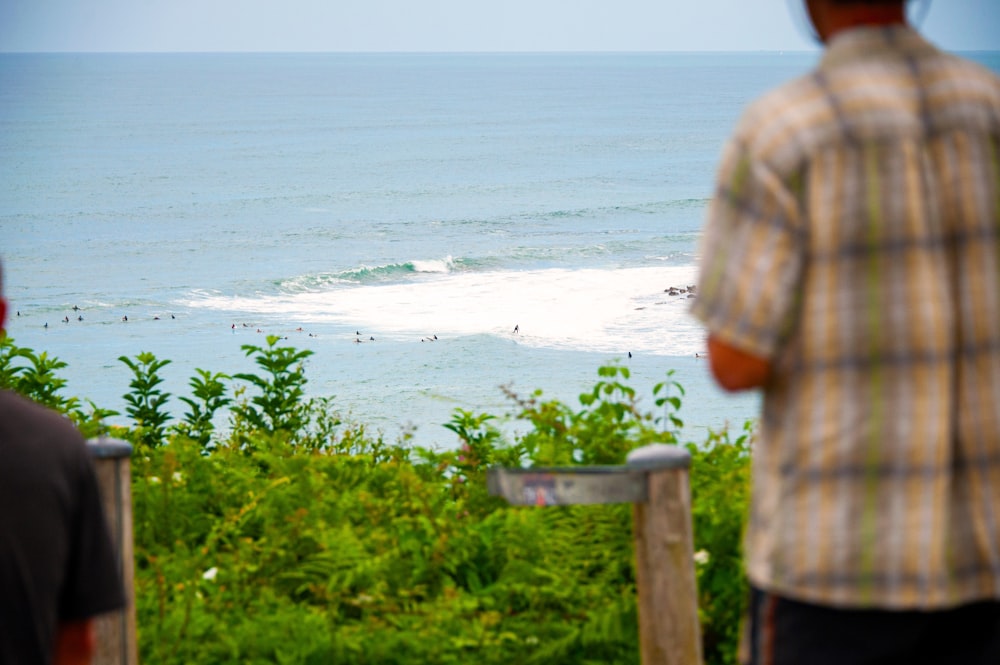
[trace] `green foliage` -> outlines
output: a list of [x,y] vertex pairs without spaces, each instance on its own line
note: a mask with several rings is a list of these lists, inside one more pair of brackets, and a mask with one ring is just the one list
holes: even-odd
[[451,490],[449,468],[435,472],[429,461],[410,461],[404,448],[377,459],[370,450],[351,455],[293,447],[270,438],[259,441],[252,455],[225,445],[205,456],[199,443],[179,437],[133,462],[137,570],[136,589],[143,661],[163,663],[275,662],[372,663],[637,663],[635,610],[628,506],[600,506],[550,510],[514,509],[483,505]]
[[[507,391],[528,431],[506,442],[494,416],[457,409],[444,427],[458,438],[446,451],[409,447],[406,438],[391,444],[361,425],[342,423],[329,398],[306,399],[303,363],[310,353],[277,346],[278,338],[269,336],[266,347],[243,346],[262,372],[233,375],[259,393],[249,398],[243,386],[230,398],[226,375],[197,369],[183,422],[169,429],[158,372],[168,363],[146,353],[123,361],[135,374],[127,400],[135,429],[119,433],[144,443],[132,458],[137,608],[141,661],[163,663],[556,664],[604,663],[639,664],[631,506],[512,507],[487,493],[485,477],[490,466],[621,464],[631,449],[652,443],[678,443],[682,389],[669,375],[653,388],[656,415],[644,412],[624,366],[599,367],[597,384],[573,408],[535,393],[525,400]],[[705,443],[689,444],[699,602],[706,664],[735,664],[736,638],[746,590],[739,544],[747,505],[752,428],[749,423],[734,441],[727,432],[711,433]],[[57,361],[12,346],[0,341],[0,382],[23,385],[73,411],[75,419],[97,430],[108,412],[81,413],[74,402],[58,400]],[[232,430],[224,433],[211,425],[227,406]]]
[[458,436],[460,443],[458,448],[436,454],[419,448],[416,452],[419,457],[433,464],[433,474],[443,474],[447,479],[453,499],[465,501],[469,509],[479,514],[485,514],[506,504],[501,498],[487,496],[486,488],[486,473],[489,467],[520,467],[526,460],[525,448],[519,444],[508,446],[501,441],[501,432],[490,423],[497,417],[487,414],[477,414],[461,409],[455,409],[450,422],[443,426]]
[[727,431],[709,433],[708,440],[702,444],[687,446],[692,455],[692,466],[690,474],[697,582],[699,594],[699,613],[706,662],[730,665],[737,663],[736,652],[744,606],[749,590],[743,569],[742,542],[743,524],[749,510],[751,445],[753,434],[753,422],[746,422],[739,436],[733,441]]
[[66,363],[43,352],[37,354],[30,349],[16,346],[10,337],[4,335],[0,340],[0,386],[14,391],[47,407],[65,412],[72,412],[78,409],[79,401],[76,397],[66,398],[60,394],[67,381],[55,373],[66,366]]
[[190,410],[184,414],[184,422],[178,426],[178,431],[196,440],[205,448],[209,447],[214,428],[213,419],[218,410],[230,404],[232,400],[225,395],[227,390],[224,380],[230,378],[226,375],[221,373],[214,373],[201,369],[196,369],[197,375],[189,381],[192,391],[192,397],[179,397],[180,400],[188,405]]
[[234,374],[234,378],[248,382],[259,390],[259,394],[239,402],[233,407],[234,426],[238,431],[247,432],[257,431],[272,434],[277,432],[296,433],[308,424],[308,415],[303,401],[304,387],[307,381],[304,372],[303,361],[314,352],[276,346],[281,338],[270,334],[266,339],[266,346],[241,345],[247,356],[256,355],[255,362],[264,372],[263,376],[249,373]]
[[[627,453],[637,447],[654,443],[678,443],[674,432],[665,429],[657,430],[655,417],[639,408],[635,390],[626,383],[630,375],[628,368],[620,366],[603,366],[597,371],[601,378],[590,392],[578,396],[582,409],[575,412],[559,401],[541,401],[542,391],[536,391],[529,399],[521,399],[508,391],[508,395],[520,405],[518,417],[531,423],[533,429],[523,437],[521,444],[535,463],[542,466],[573,465],[603,465],[624,463]],[[680,398],[657,398],[657,406],[665,406],[669,422],[680,423],[669,408],[680,409]],[[665,381],[654,388],[657,395],[670,385]]]
[[63,412],[71,418],[85,437],[95,437],[105,433],[107,429],[103,423],[104,419],[117,414],[117,412],[99,408],[88,400],[89,413],[82,408],[79,399],[75,397],[65,398],[61,393],[66,383],[65,379],[57,376],[56,372],[65,367],[66,363],[45,353],[37,354],[30,349],[17,346],[11,337],[0,334],[0,388],[11,390],[50,408]]
[[171,394],[162,392],[157,386],[164,381],[157,372],[172,361],[158,360],[153,353],[141,352],[136,357],[135,361],[123,355],[117,358],[134,373],[129,385],[132,391],[123,396],[128,404],[126,412],[136,424],[132,439],[135,444],[151,447],[162,445],[165,426],[170,417],[166,409],[166,402]]
[[670,370],[667,374],[667,380],[656,384],[653,388],[656,406],[664,409],[664,415],[656,421],[665,426],[669,425],[676,429],[672,431],[672,441],[677,442],[677,431],[683,427],[683,422],[678,415],[685,392],[681,384],[673,380],[674,370]]

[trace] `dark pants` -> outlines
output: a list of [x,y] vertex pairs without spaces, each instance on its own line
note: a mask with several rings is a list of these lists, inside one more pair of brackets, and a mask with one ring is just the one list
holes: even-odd
[[752,589],[741,658],[748,665],[1000,665],[1000,601],[981,602],[941,611],[902,611],[837,609],[799,602]]

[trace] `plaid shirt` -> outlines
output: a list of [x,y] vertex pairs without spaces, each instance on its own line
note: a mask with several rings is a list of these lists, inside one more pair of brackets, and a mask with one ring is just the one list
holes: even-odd
[[754,458],[752,506],[746,537],[747,567],[752,584],[803,601],[842,607],[943,608],[979,599],[1000,599],[1000,79],[983,68],[939,51],[906,26],[861,28],[836,35],[815,71],[764,96],[747,109],[726,149],[702,241],[698,297],[692,311],[720,341],[772,362]]

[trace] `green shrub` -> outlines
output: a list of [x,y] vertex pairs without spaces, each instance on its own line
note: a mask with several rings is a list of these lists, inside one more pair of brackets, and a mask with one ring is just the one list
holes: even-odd
[[687,446],[693,456],[690,475],[697,583],[699,595],[699,614],[706,662],[729,665],[737,663],[736,652],[744,607],[749,591],[743,567],[742,546],[742,533],[749,506],[752,423],[747,422],[737,438],[731,439],[728,432],[710,432],[708,440],[702,444]]
[[106,433],[108,429],[103,420],[118,413],[114,411],[99,408],[88,400],[89,412],[83,409],[79,398],[62,396],[66,381],[55,373],[65,367],[66,363],[43,352],[39,354],[30,349],[17,346],[12,338],[0,332],[0,388],[11,390],[48,407],[64,413],[71,418],[86,437],[95,437]]
[[273,433],[280,431],[296,434],[309,422],[305,413],[304,386],[307,382],[302,362],[314,352],[307,350],[298,351],[291,347],[280,347],[276,346],[281,337],[269,334],[266,339],[266,346],[245,345],[241,346],[248,357],[254,354],[256,363],[264,375],[248,373],[235,374],[234,378],[247,382],[258,389],[259,394],[238,402],[232,410],[235,428],[240,431]]
[[[626,367],[600,367],[597,382],[573,407],[535,393],[526,399],[510,393],[515,418],[530,425],[525,433],[508,442],[495,424],[499,416],[456,410],[444,427],[458,438],[452,450],[412,448],[405,439],[388,443],[361,425],[341,423],[330,398],[306,399],[303,363],[308,353],[278,346],[274,337],[263,347],[244,347],[263,373],[232,375],[259,393],[251,396],[241,387],[229,398],[226,375],[197,370],[184,421],[170,427],[156,372],[167,364],[146,353],[127,363],[135,376],[127,399],[135,426],[117,433],[142,443],[132,457],[136,603],[141,661],[158,663],[545,664],[616,663],[632,665],[639,663],[631,506],[512,507],[487,493],[485,475],[490,466],[622,463],[630,450],[651,443],[678,443],[682,389],[670,376],[653,388],[658,416],[642,411]],[[747,504],[751,431],[749,424],[734,441],[724,432],[687,447],[693,455],[691,477],[700,614],[707,664],[734,663],[737,632],[746,591],[739,538]],[[101,426],[103,411],[84,417],[76,402],[58,399],[57,361],[17,349],[9,341],[0,347],[0,379],[6,387],[24,387]],[[227,406],[232,430],[223,432],[211,425]]]
[[197,440],[205,448],[210,447],[212,435],[215,429],[213,421],[217,412],[232,402],[231,398],[226,396],[227,390],[225,382],[229,377],[221,373],[212,373],[203,369],[196,369],[196,375],[190,379],[189,384],[192,389],[192,397],[180,397],[180,400],[187,404],[190,410],[184,414],[184,422],[177,427],[179,432]]
[[170,418],[165,405],[171,393],[164,393],[157,386],[164,381],[157,372],[172,361],[166,360],[158,360],[153,353],[141,352],[134,361],[126,356],[121,356],[117,359],[128,367],[134,375],[129,385],[131,391],[122,396],[128,404],[125,412],[133,419],[135,426],[131,438],[136,444],[149,447],[162,445],[165,426]]

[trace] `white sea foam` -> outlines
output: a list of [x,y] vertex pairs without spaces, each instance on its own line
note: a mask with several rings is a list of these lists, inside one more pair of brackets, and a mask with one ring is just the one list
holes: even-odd
[[693,266],[622,269],[546,270],[510,272],[449,273],[416,282],[346,287],[317,292],[250,298],[197,294],[186,305],[254,317],[279,318],[291,324],[332,324],[363,329],[371,334],[399,338],[432,336],[502,335],[531,346],[605,352],[639,351],[664,355],[689,355],[703,348],[703,331],[688,312],[690,300],[684,296],[671,296],[663,291],[670,286],[686,286],[694,282]]
[[417,260],[412,262],[413,268],[415,272],[424,273],[446,273],[450,272],[454,265],[453,257],[449,256],[441,260]]

